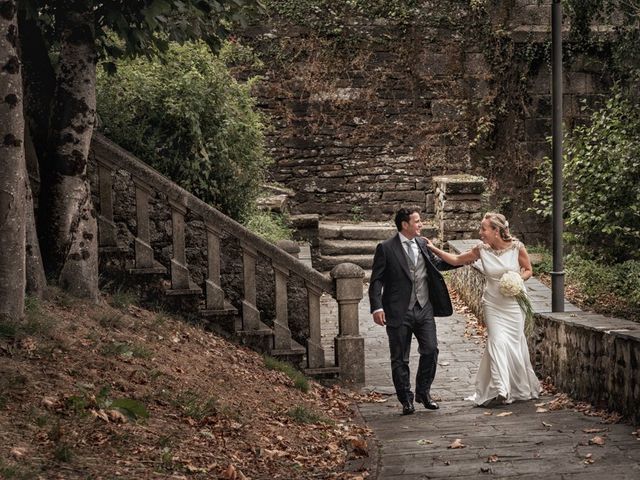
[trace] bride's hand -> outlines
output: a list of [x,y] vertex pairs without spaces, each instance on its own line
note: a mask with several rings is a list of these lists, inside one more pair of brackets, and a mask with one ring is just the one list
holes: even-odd
[[427,247],[430,248],[434,246],[432,242],[429,238],[422,236],[421,235],[421,239],[425,242]]

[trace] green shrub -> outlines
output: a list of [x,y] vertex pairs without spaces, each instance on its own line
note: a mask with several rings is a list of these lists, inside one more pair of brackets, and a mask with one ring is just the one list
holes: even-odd
[[[577,250],[566,256],[564,265],[566,274],[566,286],[574,290],[580,300],[597,312],[640,322],[640,261],[630,260],[616,264],[612,264],[593,257],[589,252]],[[538,254],[542,256],[542,261],[534,267],[534,275],[549,274],[552,270],[551,253],[543,247],[532,247],[528,250],[533,254]]]
[[327,423],[329,424],[334,423],[329,419],[304,406],[298,405],[290,409],[286,414],[298,423],[306,424]]
[[255,209],[248,214],[243,223],[246,228],[270,242],[275,243],[280,240],[288,239],[292,239],[292,230],[287,224],[286,218],[283,215],[262,211]]
[[250,93],[254,78],[243,85],[234,79],[223,62],[211,52],[204,43],[187,43],[183,45],[172,44],[162,58],[150,60],[141,58],[118,61],[115,75],[99,72],[97,89],[98,111],[104,133],[114,141],[130,151],[190,192],[236,219],[241,219],[254,203],[268,162],[264,147],[263,118],[255,109],[255,103]]
[[294,383],[294,387],[306,393],[309,391],[310,387],[308,379],[298,370],[290,364],[286,362],[280,361],[272,357],[264,356],[265,365],[268,369],[281,371],[287,375]]
[[616,264],[608,264],[600,261],[575,254],[567,256],[566,267],[568,282],[578,287],[586,302],[593,306],[601,305],[606,308],[597,308],[603,313],[639,321],[640,309],[640,261],[630,260]]
[[[571,244],[585,247],[598,254],[615,262],[631,259],[640,259],[640,106],[623,95],[619,90],[615,90],[613,95],[600,110],[594,112],[588,125],[578,126],[566,136],[564,151],[564,185],[565,221],[568,228],[567,241]],[[551,162],[547,157],[541,166],[539,172],[540,188],[534,192],[534,201],[540,214],[550,216],[552,203],[551,196],[552,179],[551,172]]]

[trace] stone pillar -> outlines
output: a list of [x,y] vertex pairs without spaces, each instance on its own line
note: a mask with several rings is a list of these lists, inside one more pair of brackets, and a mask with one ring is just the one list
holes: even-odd
[[357,265],[349,263],[342,263],[334,268],[330,273],[335,282],[336,299],[339,307],[339,333],[335,340],[335,357],[336,365],[340,367],[340,379],[346,383],[364,384],[365,380],[364,349],[364,340],[359,334],[359,318],[358,307],[363,295],[363,284],[364,270]]
[[433,178],[434,186],[435,217],[439,240],[442,245],[449,240],[456,240],[478,238],[478,229],[483,216],[482,195],[485,189],[485,181],[483,177],[464,174],[438,176]]

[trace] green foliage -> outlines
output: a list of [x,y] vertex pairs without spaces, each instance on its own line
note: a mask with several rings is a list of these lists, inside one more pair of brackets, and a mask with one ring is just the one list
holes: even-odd
[[4,460],[0,458],[0,478],[7,480],[32,480],[33,478],[37,478],[37,474],[34,472],[29,470],[25,467],[20,466],[16,465],[11,465],[7,464]]
[[54,454],[54,458],[58,461],[67,463],[71,461],[73,456],[73,453],[71,448],[68,444],[64,443],[59,443],[55,445]]
[[309,25],[316,28],[321,27],[327,33],[331,32],[330,27],[337,28],[332,33],[339,33],[339,26],[345,24],[348,18],[356,16],[364,16],[368,18],[382,18],[407,22],[419,15],[419,8],[422,2],[418,0],[344,0],[340,2],[329,0],[265,0],[266,10],[276,13],[296,23]]
[[119,289],[111,296],[110,304],[115,308],[121,309],[125,309],[129,306],[135,304],[137,299],[137,295],[133,292],[125,290]]
[[[96,43],[98,54],[105,59],[135,56],[157,50],[165,51],[171,41],[183,42],[201,39],[214,49],[219,47],[222,39],[226,38],[233,26],[244,24],[262,10],[260,0],[139,0],[91,1],[85,2],[94,11]],[[55,49],[60,34],[58,30],[62,24],[60,20],[68,16],[71,9],[70,2],[61,2],[57,0],[26,0],[20,3],[30,17],[39,23],[42,31]],[[111,69],[116,66],[112,63],[108,63]]]
[[125,342],[113,342],[103,347],[102,354],[108,356],[118,356],[126,358],[147,358],[151,357],[151,352],[142,346]]
[[[617,261],[640,257],[640,106],[627,98],[618,90],[613,95],[600,110],[593,112],[589,125],[579,126],[566,135],[564,154],[564,186],[565,220],[570,232],[567,238],[569,243],[586,247],[598,254]],[[540,187],[534,192],[535,211],[542,215],[551,216],[552,184],[551,160],[547,158],[539,170]]]
[[279,214],[253,209],[246,217],[243,223],[246,228],[270,242],[275,243],[280,240],[292,239],[292,230],[287,224],[286,216]]
[[111,401],[107,407],[118,411],[131,420],[145,419],[149,418],[149,414],[145,406],[139,401],[127,398],[120,398]]
[[218,411],[218,401],[214,398],[191,391],[186,391],[179,394],[173,403],[180,408],[186,416],[198,421],[202,421],[209,417],[217,415]]
[[[612,75],[614,79],[628,81],[637,83],[640,79],[640,51],[637,47],[640,42],[640,2],[624,0],[565,0],[565,13],[571,26],[571,49],[568,54],[584,52],[595,54],[607,63],[607,72]],[[612,31],[607,35],[603,35],[594,32],[593,26],[604,27]],[[602,28],[595,30],[601,32]]]
[[53,328],[54,320],[43,311],[39,298],[26,295],[25,298],[25,318],[22,320],[17,320],[0,317],[0,340],[18,341],[26,337],[33,336],[42,338],[50,334]]
[[198,197],[237,219],[241,219],[254,203],[268,163],[264,148],[263,117],[254,109],[255,103],[250,94],[252,82],[241,84],[231,76],[222,61],[212,54],[206,45],[200,42],[182,45],[171,44],[166,54],[153,60],[140,59],[118,62],[118,73],[112,76],[99,74],[97,92],[99,113],[105,134]]
[[[566,283],[570,290],[576,293],[578,299],[586,305],[598,312],[631,320],[638,320],[640,313],[640,260],[628,260],[621,263],[613,264],[595,258],[586,251],[575,250],[565,258]],[[534,263],[534,273],[537,277],[542,274],[549,274],[552,270],[551,253],[543,247],[533,247],[528,249],[531,255],[541,255],[542,259],[541,263]]]
[[298,405],[290,409],[286,414],[298,423],[305,424],[332,423],[332,421],[321,415],[306,407],[301,405]]
[[123,325],[123,315],[119,313],[115,312],[107,312],[109,313],[104,313],[98,316],[97,319],[98,323],[103,327],[109,329],[120,329]]
[[308,379],[298,370],[290,364],[265,355],[264,358],[265,365],[268,369],[280,371],[286,374],[294,383],[294,387],[306,393],[309,391],[310,387]]

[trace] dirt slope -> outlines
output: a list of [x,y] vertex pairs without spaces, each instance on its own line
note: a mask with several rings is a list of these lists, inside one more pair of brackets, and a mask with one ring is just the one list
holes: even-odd
[[367,429],[355,422],[352,407],[357,395],[337,388],[326,388],[312,382],[304,393],[304,379],[297,389],[291,377],[278,370],[267,369],[263,357],[202,329],[161,313],[144,310],[113,296],[98,306],[86,305],[53,290],[46,302],[29,302],[28,317],[20,326],[0,322],[0,479],[40,478],[45,479],[149,479],[154,478],[216,479],[268,479],[347,478],[367,477],[367,471],[347,473],[367,455]]

